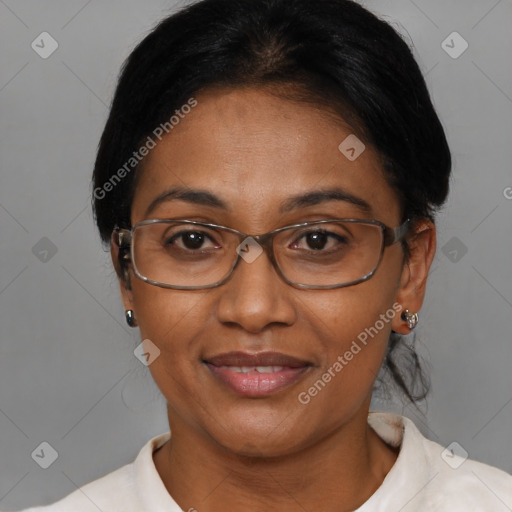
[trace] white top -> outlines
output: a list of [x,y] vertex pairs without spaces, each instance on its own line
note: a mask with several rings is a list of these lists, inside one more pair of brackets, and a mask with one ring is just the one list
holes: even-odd
[[[460,456],[461,449],[452,443],[446,450],[440,445],[425,438],[410,419],[395,414],[370,412],[368,422],[381,439],[391,446],[400,446],[399,454],[395,463],[376,492],[355,512],[417,512],[442,511],[503,512],[512,510],[512,476],[496,468]],[[145,444],[133,462],[81,487],[62,499],[50,505],[26,509],[22,512],[97,512],[101,510],[107,512],[181,512],[180,508],[166,490],[153,462],[152,453],[170,438],[170,431],[153,438]]]

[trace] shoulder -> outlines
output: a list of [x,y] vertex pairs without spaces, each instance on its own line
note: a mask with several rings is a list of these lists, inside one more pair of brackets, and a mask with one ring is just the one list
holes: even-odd
[[136,498],[134,484],[133,467],[133,463],[124,466],[93,481],[77,489],[58,501],[48,505],[30,508],[26,509],[20,512],[98,512],[98,510],[122,510],[128,512],[141,510],[140,503],[135,502]]
[[429,499],[437,508],[432,508],[442,510],[450,506],[456,506],[464,510],[500,512],[512,510],[512,475],[492,466],[470,459],[463,448],[453,443],[445,447],[423,437],[424,451],[431,469],[431,477]]
[[121,467],[116,470],[78,488],[60,500],[48,505],[25,509],[19,512],[94,512],[102,511],[111,512],[139,512],[156,505],[161,509],[170,511],[179,510],[167,492],[154,465],[152,454],[170,438],[170,432],[166,432],[152,438],[142,447],[134,461]]
[[361,511],[388,510],[379,506],[385,502],[396,507],[403,512],[418,511],[454,512],[458,511],[497,512],[512,510],[512,476],[499,469],[470,459],[465,449],[456,443],[452,443],[446,447],[426,438],[409,418],[388,413],[370,413],[369,424],[384,441],[393,446],[401,446],[398,458],[371,502],[373,508],[361,508]]

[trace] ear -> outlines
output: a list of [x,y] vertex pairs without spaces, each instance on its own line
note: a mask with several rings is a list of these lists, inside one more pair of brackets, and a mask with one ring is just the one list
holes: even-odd
[[129,268],[125,268],[123,269],[119,260],[119,247],[116,242],[113,234],[110,246],[110,250],[112,262],[117,274],[119,282],[121,295],[125,311],[126,310],[134,309],[133,293],[131,288]]
[[[407,309],[412,313],[418,313],[423,303],[428,275],[435,254],[436,246],[436,230],[434,224],[428,219],[420,219],[414,224],[413,232],[407,239],[409,250],[409,257],[404,263],[397,292],[396,300],[402,307],[401,313]],[[392,324],[392,329],[401,334],[408,334],[411,330],[407,325],[406,321],[402,319],[401,314],[394,317]]]

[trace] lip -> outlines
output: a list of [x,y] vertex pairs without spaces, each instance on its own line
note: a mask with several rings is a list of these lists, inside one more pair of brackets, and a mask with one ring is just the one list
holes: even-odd
[[[311,366],[309,362],[285,354],[274,352],[265,352],[253,354],[244,352],[231,352],[207,358],[202,360],[213,376],[237,394],[249,397],[264,397],[275,393],[296,383]],[[259,372],[253,367],[266,367],[264,373]],[[247,372],[240,372],[242,368]]]

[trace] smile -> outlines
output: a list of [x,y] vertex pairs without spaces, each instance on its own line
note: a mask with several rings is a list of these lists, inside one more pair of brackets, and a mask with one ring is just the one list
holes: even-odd
[[236,352],[213,357],[204,361],[212,376],[226,387],[240,395],[250,397],[264,397],[275,393],[296,383],[308,369],[311,365],[305,361],[287,355],[275,353],[251,354]]
[[223,366],[219,369],[227,369],[238,373],[242,373],[246,374],[251,373],[273,373],[278,372],[284,369],[284,367],[278,366],[254,366],[250,367],[246,366],[242,367],[228,366]]

